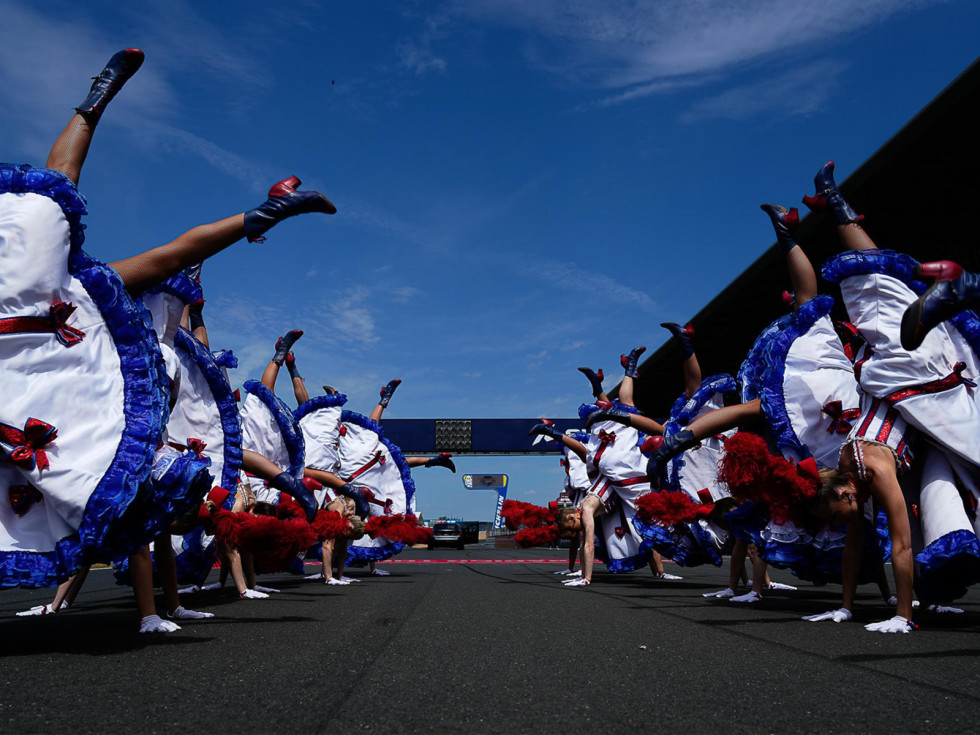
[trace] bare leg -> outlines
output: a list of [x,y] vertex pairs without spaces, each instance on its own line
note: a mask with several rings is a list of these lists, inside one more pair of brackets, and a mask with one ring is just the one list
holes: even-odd
[[744,541],[737,539],[734,544],[730,559],[729,582],[729,588],[733,591],[737,589],[745,574],[745,562],[748,550],[748,546]]
[[54,143],[49,153],[45,166],[50,169],[60,171],[75,184],[79,182],[80,173],[85,161],[96,126],[95,121],[91,122],[83,115],[76,113]]
[[[787,253],[786,262],[795,296],[796,308],[806,303],[817,295],[818,289],[816,274],[809,259],[798,245]],[[860,228],[857,224],[853,226]]]
[[767,563],[760,558],[753,548],[750,552],[753,568],[752,591],[761,597],[763,590],[767,588],[768,584],[768,575],[767,571],[768,567]]
[[272,479],[284,471],[262,455],[250,450],[243,450],[243,468],[247,471],[267,481]]
[[685,388],[685,395],[689,398],[697,391],[701,384],[702,378],[702,374],[696,354],[692,354],[691,356],[685,359],[682,366]]
[[279,364],[272,360],[265,369],[262,376],[261,381],[264,386],[273,392],[275,392],[275,386],[280,368]]
[[653,551],[651,555],[650,566],[651,570],[655,576],[660,577],[664,576],[664,568],[662,558],[659,552]]
[[169,243],[110,265],[119,275],[132,295],[138,295],[188,267],[205,260],[245,237],[245,217],[244,213],[193,228]]
[[171,534],[163,533],[154,538],[154,554],[156,561],[157,573],[161,588],[164,594],[168,612],[172,614],[180,606],[176,567],[171,538]]
[[871,249],[876,248],[876,245],[859,223],[855,222],[849,223],[837,226],[838,235],[841,241],[848,249],[855,250]]
[[302,406],[305,402],[309,400],[309,395],[302,377],[299,372],[294,354],[290,350],[285,357],[285,364],[290,376],[295,398],[298,406]]
[[708,413],[692,422],[687,428],[699,439],[710,437],[741,425],[761,420],[764,416],[759,398],[745,403],[724,407]]
[[153,584],[153,573],[151,555],[148,547],[143,547],[141,550],[129,557],[129,566],[140,619],[156,614]]
[[346,538],[336,540],[334,553],[334,562],[337,569],[337,579],[341,579],[344,575],[347,547],[348,543]]
[[634,379],[628,375],[623,378],[619,388],[618,399],[619,403],[630,406],[634,406]]
[[292,383],[294,396],[299,407],[309,400],[309,395],[302,377],[297,376],[297,377],[292,378]]

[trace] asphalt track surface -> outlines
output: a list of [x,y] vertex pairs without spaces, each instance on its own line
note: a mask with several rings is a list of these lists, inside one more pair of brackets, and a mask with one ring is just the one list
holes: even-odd
[[[855,623],[804,623],[799,616],[838,607],[839,588],[802,585],[798,592],[771,593],[761,605],[741,606],[701,598],[701,593],[726,586],[727,571],[715,568],[679,569],[684,581],[658,583],[647,571],[615,576],[599,571],[588,589],[564,589],[553,574],[564,551],[497,550],[485,545],[463,551],[407,551],[399,561],[454,559],[483,563],[388,563],[390,577],[372,578],[355,569],[362,582],[345,587],[330,587],[287,575],[262,577],[260,583],[283,590],[269,600],[243,601],[223,591],[185,597],[185,605],[215,613],[215,619],[187,622],[179,633],[149,636],[136,633],[135,608],[128,590],[114,585],[111,571],[93,571],[73,610],[51,616],[15,619],[14,612],[50,600],[50,591],[9,590],[0,595],[0,671],[3,732],[346,732],[415,733],[607,732],[617,727],[646,732],[975,732],[980,691],[980,592],[963,599],[964,615],[916,615],[922,629],[908,635],[871,634],[858,625],[892,616],[868,586],[861,589]],[[790,575],[776,571],[775,579],[792,583]]]

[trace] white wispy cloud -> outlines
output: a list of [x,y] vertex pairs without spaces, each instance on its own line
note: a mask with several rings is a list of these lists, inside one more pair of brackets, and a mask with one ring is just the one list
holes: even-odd
[[450,6],[456,17],[513,28],[525,34],[531,50],[527,59],[542,68],[591,87],[622,90],[599,101],[594,106],[606,106],[702,83],[752,62],[778,55],[790,56],[818,51],[821,45],[849,37],[896,14],[916,10],[945,0],[826,0],[816,3],[801,3],[796,0],[763,0],[751,3],[734,0],[606,0],[600,4],[590,0],[451,0]]
[[635,289],[615,278],[565,262],[544,259],[524,258],[517,257],[511,259],[511,264],[521,276],[544,282],[554,287],[575,292],[580,306],[584,308],[604,304],[607,311],[610,304],[621,308],[636,309],[649,313],[664,312],[663,306],[645,292]]
[[695,102],[681,118],[682,122],[697,122],[713,119],[744,120],[764,114],[780,118],[813,113],[823,108],[830,97],[840,76],[848,67],[847,63],[831,60],[823,60],[753,84],[736,87],[719,94]]

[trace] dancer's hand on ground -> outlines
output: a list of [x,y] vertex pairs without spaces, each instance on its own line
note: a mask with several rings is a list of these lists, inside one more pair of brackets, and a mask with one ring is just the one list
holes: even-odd
[[181,629],[179,626],[172,622],[161,619],[157,614],[152,614],[141,619],[139,633],[165,633],[174,632]]
[[894,616],[892,619],[866,625],[865,629],[870,632],[889,633],[909,633],[915,628],[914,624],[910,621],[900,616]]
[[214,617],[214,614],[209,612],[203,612],[187,609],[181,605],[176,608],[173,612],[167,612],[167,619],[204,619]]
[[812,622],[832,621],[838,623],[848,621],[852,619],[852,615],[851,611],[845,608],[840,608],[835,610],[815,615],[805,616],[801,619]]
[[703,597],[707,598],[711,598],[728,599],[734,597],[735,593],[733,589],[729,588],[725,588],[725,589],[718,591],[706,593],[703,593]]

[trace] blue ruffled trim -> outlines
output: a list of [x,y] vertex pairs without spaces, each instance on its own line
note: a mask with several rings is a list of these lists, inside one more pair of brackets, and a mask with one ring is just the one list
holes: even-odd
[[633,525],[637,532],[650,546],[664,557],[677,561],[676,557],[685,555],[679,545],[674,541],[670,528],[657,524],[646,524],[634,514]]
[[[691,555],[686,566],[695,566],[704,564],[708,564],[718,567],[722,565],[723,561],[722,555],[715,547],[714,541],[710,533],[703,528],[698,522],[688,524],[688,529],[696,541],[695,548],[700,553]],[[680,563],[676,558],[675,562]]]
[[210,351],[187,330],[180,327],[175,336],[175,347],[188,353],[203,375],[215,401],[219,413],[224,439],[223,465],[220,486],[232,492],[237,486],[243,457],[242,450],[242,434],[240,416],[236,399],[230,384]]
[[769,510],[767,505],[750,501],[742,503],[726,513],[725,517],[730,531],[735,538],[746,543],[755,544],[759,547],[766,545],[761,535],[762,531],[769,522]]
[[[593,413],[600,408],[594,403],[589,404],[581,404],[578,411],[578,414],[581,420],[585,420]],[[620,403],[612,399],[611,403],[614,408],[633,414],[639,414],[640,412],[636,407]]]
[[689,399],[684,393],[676,400],[671,410],[669,419],[665,427],[665,435],[672,435],[693,421],[704,405],[710,401],[716,393],[728,394],[737,390],[737,385],[734,378],[727,374],[718,374],[705,379],[701,383],[699,387]]
[[960,313],[950,320],[951,322],[971,348],[975,355],[980,356],[980,319],[976,313],[971,310],[967,310]]
[[415,484],[411,474],[411,469],[399,447],[385,437],[381,425],[375,421],[356,412],[344,410],[341,414],[341,421],[359,426],[377,433],[381,442],[388,450],[399,469],[406,495],[406,509],[411,508],[415,493]]
[[759,396],[763,410],[768,420],[769,430],[777,446],[781,451],[794,453],[801,459],[811,456],[809,449],[796,435],[787,412],[783,390],[786,359],[792,344],[810,331],[817,321],[830,313],[834,304],[834,299],[826,294],[815,297],[801,306],[793,316],[782,328],[769,334],[766,345],[758,356],[759,363],[756,372],[759,379]]
[[582,443],[587,442],[589,438],[589,434],[585,432],[581,431],[576,431],[568,436]]
[[337,393],[314,397],[308,400],[296,409],[293,413],[294,418],[298,422],[306,416],[315,411],[326,408],[341,407],[347,404],[348,398],[345,394]]
[[[719,374],[705,379],[689,399],[683,394],[676,400],[671,412],[670,417],[664,427],[664,436],[671,436],[682,430],[692,422],[707,402],[717,393],[727,394],[737,390],[737,385],[734,378],[726,374]],[[681,471],[686,463],[684,459],[685,451],[671,458],[667,474],[668,478],[668,487],[672,489],[680,489],[681,479]]]
[[949,602],[965,595],[969,586],[980,581],[980,544],[975,533],[967,530],[958,530],[945,535],[936,540],[916,555],[915,561],[920,599],[925,603]]
[[221,350],[213,353],[214,362],[220,367],[226,369],[236,369],[239,363],[238,358],[234,355],[232,350]]
[[176,297],[186,304],[194,303],[203,299],[203,292],[199,283],[198,283],[182,272],[173,276],[154,287],[146,291],[147,294],[153,294],[164,293],[172,295]]
[[206,546],[202,545],[202,534],[198,528],[196,531],[184,537],[184,549],[175,558],[178,582],[182,585],[203,585],[218,558],[217,544],[213,540]]
[[282,400],[260,382],[253,380],[247,380],[243,386],[244,390],[259,399],[271,412],[280,430],[289,458],[290,464],[285,472],[297,478],[302,478],[305,465],[305,444],[302,432],[292,412]]
[[[123,396],[125,424],[115,456],[87,503],[76,541],[73,537],[60,541],[57,554],[38,554],[32,563],[18,554],[0,554],[0,567],[16,575],[17,569],[31,567],[30,579],[22,583],[27,586],[46,578],[45,585],[65,579],[83,564],[93,560],[128,554],[145,544],[152,536],[152,530],[169,522],[166,508],[155,508],[142,501],[144,494],[152,495],[148,480],[157,443],[168,418],[168,407],[165,389],[168,383],[164,362],[146,309],[130,296],[115,271],[82,251],[85,228],[80,217],[86,213],[85,201],[73,183],[60,172],[23,165],[0,164],[0,192],[33,193],[49,197],[60,206],[70,226],[68,272],[79,280],[100,312],[117,351],[124,380]],[[134,518],[135,505],[140,505],[139,513]]]
[[347,554],[345,560],[345,566],[362,566],[367,563],[382,561],[398,554],[405,548],[405,543],[398,541],[394,542],[389,542],[385,545],[380,547],[359,547],[349,544],[347,548]]
[[633,556],[610,560],[600,558],[605,567],[606,571],[614,574],[627,573],[643,568],[649,564],[651,556],[651,550],[648,548]]
[[0,553],[0,588],[20,587],[27,588],[44,588],[58,585],[81,567],[82,548],[76,534],[56,542],[54,552],[32,552],[11,550]]
[[756,339],[739,369],[737,376],[738,385],[741,392],[741,402],[745,403],[759,397],[760,379],[758,372],[762,353],[766,346],[772,333],[782,330],[793,318],[795,314],[789,313],[772,322]]
[[822,277],[832,283],[839,283],[847,277],[874,274],[888,275],[901,281],[918,294],[922,294],[926,288],[925,284],[915,279],[914,270],[918,263],[913,257],[892,250],[869,249],[856,251],[847,251],[832,257],[825,262],[821,270]]

